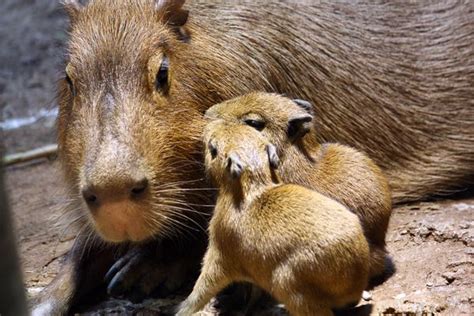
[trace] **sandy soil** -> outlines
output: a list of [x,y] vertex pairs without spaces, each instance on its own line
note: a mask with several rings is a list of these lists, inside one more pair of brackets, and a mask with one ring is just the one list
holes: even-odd
[[[449,315],[472,315],[474,304],[473,298],[474,292],[474,196],[461,199],[416,204],[396,208],[390,226],[388,237],[388,247],[394,258],[398,271],[392,278],[372,291],[372,300],[362,303],[368,306],[359,309],[360,315],[368,315],[371,307],[373,316],[379,313],[391,314],[404,312]],[[17,228],[18,238],[26,285],[30,295],[34,295],[54,277],[61,258],[70,246],[74,235],[55,225],[56,218],[60,211],[61,199],[58,194],[61,189],[56,163],[44,162],[43,163],[7,169],[8,190]],[[125,301],[113,300],[88,309],[92,312],[115,312],[123,315],[139,311],[149,314],[159,314],[163,308],[179,301],[181,298],[170,298],[166,300],[149,300],[144,303],[135,305]]]

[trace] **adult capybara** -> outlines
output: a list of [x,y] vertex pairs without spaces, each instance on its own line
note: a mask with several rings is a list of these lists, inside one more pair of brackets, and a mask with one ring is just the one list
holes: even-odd
[[317,143],[317,133],[314,128],[312,105],[304,100],[294,100],[275,94],[258,92],[248,94],[214,105],[205,112],[205,117],[211,120],[223,120],[220,126],[221,129],[228,125],[230,130],[235,124],[250,126],[259,132],[270,143],[275,147],[281,163],[277,171],[284,183],[296,183],[317,191],[340,202],[358,215],[370,246],[370,272],[371,284],[379,283],[393,272],[393,266],[385,248],[385,238],[392,210],[390,190],[385,176],[378,166],[365,154],[351,147],[335,143]]
[[[472,182],[474,170],[474,88],[474,11],[470,2],[417,3],[399,2],[376,4],[370,2],[301,4],[276,2],[256,3],[193,3],[183,9],[183,1],[173,0],[94,0],[84,6],[77,0],[66,0],[66,7],[71,19],[70,37],[65,76],[60,85],[59,100],[58,138],[61,160],[75,209],[80,209],[85,227],[59,276],[38,299],[41,304],[37,310],[46,313],[64,312],[81,292],[86,273],[92,266],[99,275],[107,269],[105,264],[99,268],[94,253],[115,253],[115,246],[93,244],[83,252],[89,231],[94,231],[105,240],[113,242],[140,241],[156,238],[161,239],[158,275],[167,275],[166,283],[189,264],[190,248],[201,254],[193,244],[206,240],[198,236],[206,222],[201,205],[212,195],[204,183],[199,139],[204,111],[212,105],[254,90],[276,92],[307,100],[314,104],[319,141],[336,141],[364,150],[388,175],[395,202],[423,199],[434,194],[451,192]],[[187,242],[194,247],[182,246]]]
[[334,315],[331,310],[357,304],[368,281],[370,260],[368,244],[359,218],[346,207],[327,196],[303,186],[281,182],[278,175],[279,158],[275,146],[265,137],[251,127],[237,123],[214,119],[206,126],[203,138],[206,146],[205,163],[207,172],[219,190],[215,208],[209,226],[209,245],[204,258],[200,275],[191,294],[181,305],[177,316],[195,315],[219,292],[233,282],[246,281],[260,286],[285,305],[290,314],[297,316],[311,315],[329,316]]

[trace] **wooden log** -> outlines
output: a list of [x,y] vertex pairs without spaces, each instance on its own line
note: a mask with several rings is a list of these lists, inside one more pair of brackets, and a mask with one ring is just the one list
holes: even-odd
[[57,152],[57,144],[51,144],[45,146],[24,152],[7,155],[3,159],[3,165],[6,166],[12,165],[37,159],[53,157]]

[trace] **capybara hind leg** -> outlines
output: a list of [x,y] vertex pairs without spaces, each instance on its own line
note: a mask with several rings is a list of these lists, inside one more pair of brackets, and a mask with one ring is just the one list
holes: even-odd
[[385,266],[385,258],[387,254],[387,253],[384,248],[373,246],[370,250],[370,260],[369,277],[372,281],[373,278],[377,278],[382,275],[384,274]]
[[176,316],[188,316],[198,312],[214,297],[222,290],[232,282],[226,273],[220,254],[215,250],[210,247],[204,258],[201,274],[195,284],[192,292],[185,301],[180,304]]
[[381,284],[391,277],[395,271],[395,267],[393,262],[390,256],[387,251],[383,248],[375,248],[375,247],[371,250],[370,257],[369,288],[371,288]]

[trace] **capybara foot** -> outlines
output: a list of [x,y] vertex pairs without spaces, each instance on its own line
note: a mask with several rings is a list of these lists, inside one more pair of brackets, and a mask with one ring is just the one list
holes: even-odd
[[110,268],[105,277],[107,284],[107,290],[109,295],[117,297],[125,297],[135,302],[141,301],[147,297],[152,296],[165,296],[181,288],[189,274],[189,264],[181,260],[169,264],[163,263],[162,255],[157,247],[139,246],[131,249]]
[[[386,281],[395,274],[396,270],[396,267],[392,258],[389,254],[385,251],[383,255],[382,263],[383,262],[382,268],[378,268],[378,273],[373,273],[372,275],[372,265],[371,267],[371,276],[369,280],[369,284],[368,288],[370,289],[379,285],[380,285]],[[372,264],[372,260],[371,263]]]

